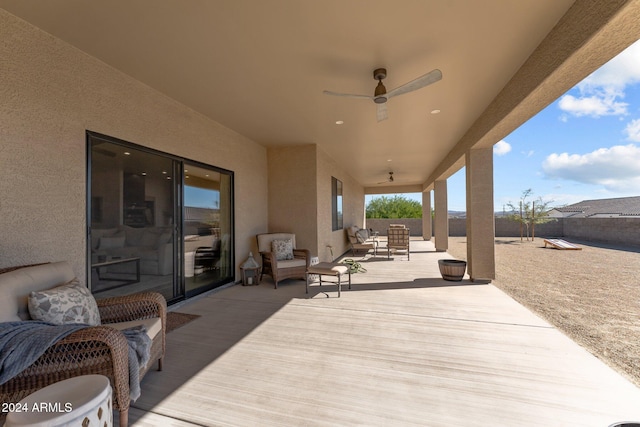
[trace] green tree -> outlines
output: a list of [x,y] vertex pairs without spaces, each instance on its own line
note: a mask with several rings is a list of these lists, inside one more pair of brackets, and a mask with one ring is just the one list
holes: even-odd
[[395,219],[400,218],[422,218],[422,206],[420,202],[406,198],[405,196],[395,195],[392,197],[388,197],[384,196],[372,199],[367,205],[366,210],[366,218],[391,218]]
[[555,221],[555,219],[548,216],[549,206],[553,201],[545,201],[540,198],[532,201],[528,198],[534,194],[530,187],[522,193],[519,203],[515,205],[511,202],[508,203],[509,213],[506,218],[521,223],[521,241],[522,239],[522,227],[526,228],[526,236],[528,241],[531,232],[531,240],[533,241],[535,237],[535,225]]

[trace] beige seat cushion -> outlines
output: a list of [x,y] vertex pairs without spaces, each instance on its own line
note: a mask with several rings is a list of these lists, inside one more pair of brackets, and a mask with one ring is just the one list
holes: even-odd
[[136,320],[132,321],[113,323],[103,324],[103,326],[107,326],[112,327],[119,330],[123,330],[129,328],[141,325],[145,327],[148,336],[153,340],[156,335],[162,330],[162,324],[160,318],[150,318],[148,319]]
[[279,269],[285,268],[300,267],[305,267],[306,265],[306,261],[305,259],[295,258],[297,259],[290,260],[286,260],[278,261],[278,265],[277,263]]
[[316,274],[337,276],[339,275],[348,273],[348,269],[345,265],[332,263],[323,262],[316,265],[310,266],[307,271],[311,274]]

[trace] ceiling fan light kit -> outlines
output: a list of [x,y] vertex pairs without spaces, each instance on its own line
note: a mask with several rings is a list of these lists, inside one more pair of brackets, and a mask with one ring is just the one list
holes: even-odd
[[328,95],[358,98],[371,99],[378,105],[377,112],[377,118],[379,122],[388,118],[386,103],[391,97],[400,95],[417,90],[421,88],[441,80],[442,74],[439,69],[435,69],[426,74],[400,86],[388,92],[381,81],[387,77],[387,70],[384,68],[378,68],[373,71],[373,78],[378,81],[373,96],[339,93],[325,90],[323,93]]
[[377,68],[373,73],[374,79],[378,80],[378,83],[375,89],[374,96],[374,103],[381,104],[387,102],[386,92],[387,94],[386,88],[383,84],[382,81],[387,75],[386,69],[382,68]]

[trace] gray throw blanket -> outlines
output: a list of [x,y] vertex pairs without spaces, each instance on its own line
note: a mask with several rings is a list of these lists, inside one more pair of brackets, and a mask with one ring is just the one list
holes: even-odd
[[150,357],[151,341],[147,334],[145,326],[137,326],[122,330],[128,342],[129,348],[128,356],[129,364],[130,397],[132,401],[136,401],[141,395],[139,373],[140,369],[146,367]]
[[36,321],[17,321],[0,323],[0,385],[8,381],[36,361],[51,345],[76,331],[87,327],[87,325],[81,324],[54,325],[48,322]]
[[[90,326],[82,324],[55,325],[47,322],[37,321],[0,322],[0,385],[10,380],[36,361],[50,346],[74,332]],[[144,367],[148,362],[150,355],[151,340],[147,335],[144,326],[130,328],[122,331],[129,344],[130,398],[135,401],[140,395],[139,372],[140,366]]]

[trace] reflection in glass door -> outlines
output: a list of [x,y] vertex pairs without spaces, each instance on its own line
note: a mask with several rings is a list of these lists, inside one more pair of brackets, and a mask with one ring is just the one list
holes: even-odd
[[230,173],[203,165],[185,162],[183,182],[183,222],[184,240],[183,251],[185,287],[186,295],[190,296],[226,283],[232,279],[233,252],[232,243],[232,178]]
[[142,291],[156,291],[162,293],[169,302],[182,299],[230,282],[234,280],[233,237],[233,172],[187,160],[92,132],[87,132],[88,152],[88,204],[87,275],[90,288],[97,298],[130,294]]
[[163,294],[168,301],[177,297],[175,283],[176,203],[176,173],[179,163],[175,160],[132,145],[119,144],[109,138],[90,133],[88,137],[90,153],[90,190],[89,209],[90,223],[88,245],[90,270],[88,276],[91,289],[97,298],[129,294],[142,291],[157,291]]

